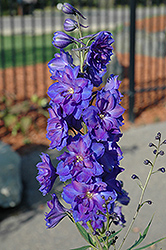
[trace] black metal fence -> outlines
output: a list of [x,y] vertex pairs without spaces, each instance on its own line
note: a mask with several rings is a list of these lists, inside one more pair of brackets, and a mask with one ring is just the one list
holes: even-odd
[[[83,23],[89,25],[89,32],[96,32],[104,29],[112,32],[115,40],[114,47],[114,55],[109,67],[109,73],[118,74],[123,81],[120,91],[124,94],[123,105],[129,112],[129,119],[134,121],[134,117],[147,107],[157,102],[166,98],[166,0],[117,0],[91,0],[70,1],[66,1],[75,5],[88,19]],[[47,62],[52,59],[56,52],[55,48],[51,45],[53,33],[58,30],[62,30],[63,19],[67,17],[56,8],[60,6],[56,0],[2,0],[0,3],[0,52],[1,56],[0,65],[0,96],[6,96],[16,101],[24,100],[29,98],[33,95],[46,96],[47,87],[51,84],[47,67]]]

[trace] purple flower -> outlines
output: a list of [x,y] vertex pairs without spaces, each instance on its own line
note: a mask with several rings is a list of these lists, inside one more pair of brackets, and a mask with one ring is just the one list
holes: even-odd
[[[99,229],[103,227],[104,222],[108,221],[107,220],[106,216],[102,214],[93,214],[91,217],[91,225],[94,231],[96,231],[96,229]],[[88,230],[89,229],[86,222],[83,222],[82,225],[84,228]]]
[[52,194],[52,200],[48,202],[47,203],[48,207],[52,210],[48,213],[45,213],[45,217],[46,223],[47,228],[52,228],[56,226],[67,214],[68,209],[65,208],[59,201],[56,195],[57,194]]
[[111,55],[112,55],[113,47],[111,46],[114,41],[110,32],[106,31],[101,31],[95,39],[93,43],[91,45],[89,51],[87,55],[87,64],[90,66],[94,67],[97,71],[102,71],[100,70],[106,69],[106,65],[109,63]]
[[84,77],[90,80],[95,87],[98,87],[102,82],[102,78],[103,76],[106,72],[106,70],[98,71],[93,67],[88,65],[85,65],[84,70]]
[[64,23],[64,29],[67,33],[68,32],[75,30],[77,27],[78,29],[78,25],[77,21],[73,20],[74,19],[67,18]]
[[56,178],[57,178],[58,174],[57,176],[55,169],[52,164],[50,158],[48,154],[42,153],[42,155],[40,156],[42,160],[42,162],[41,162],[36,165],[38,169],[38,176],[36,178],[39,182],[41,186],[39,190],[43,193],[43,197],[44,196],[51,190]]
[[62,150],[62,148],[66,146],[66,144],[68,137],[68,127],[67,123],[62,117],[62,115],[60,107],[58,107],[52,102],[50,102],[51,108],[48,109],[50,116],[50,117],[47,122],[47,131],[46,138],[50,140],[51,141],[50,146],[51,150],[52,149],[56,148],[58,150]]
[[111,74],[109,78],[108,78],[106,83],[104,87],[105,92],[106,91],[110,91],[110,92],[115,98],[119,103],[123,95],[118,91],[119,87],[120,87],[121,81],[118,80],[118,75],[115,75]]
[[122,207],[117,205],[116,203],[113,203],[111,207],[110,213],[111,215],[112,220],[115,225],[119,225],[124,226],[124,225],[126,222],[123,214],[122,213]]
[[[116,142],[111,142],[113,143],[107,143],[109,144],[105,145],[105,151],[103,155],[101,156],[99,160],[98,160],[101,165],[103,165],[105,173],[106,172],[111,173],[112,169],[114,169],[114,167],[119,165],[120,160],[123,158],[121,149]],[[116,178],[116,176],[112,177],[115,178]],[[118,172],[116,175],[119,174]],[[121,169],[122,171],[122,168]]]
[[[60,54],[58,53],[55,54],[53,59],[48,63],[48,68],[49,66],[50,72],[52,75],[56,75],[55,74],[58,69],[59,70],[64,70],[65,66],[70,65],[72,66],[73,64],[73,59],[71,55],[67,52],[65,52],[65,51],[61,49],[60,52]],[[54,79],[54,77],[53,76],[50,78]]]
[[[72,19],[68,18],[66,19],[65,20],[64,25],[64,29],[66,32],[70,32],[76,30],[74,29],[78,28],[78,24],[77,21],[76,21]],[[80,23],[79,24],[80,26],[84,28],[87,28],[89,26],[85,26]]]
[[101,91],[97,93],[96,102],[96,106],[91,106],[84,110],[83,115],[83,119],[87,126],[93,138],[96,138],[96,140],[101,140],[106,141],[109,137],[109,131],[112,129],[118,129],[121,124],[121,118],[124,111],[124,108],[119,105],[113,95],[108,91]]
[[116,199],[117,195],[115,191],[107,191],[107,184],[98,179],[93,182],[89,184],[82,183],[75,181],[74,181],[70,184],[64,187],[63,191],[62,196],[65,201],[71,205],[73,212],[73,216],[75,221],[81,221],[86,222],[93,219],[96,214],[98,211],[102,211],[104,213],[106,212],[104,207],[103,204],[105,204],[105,200],[110,200],[109,204],[112,204]]
[[62,11],[66,14],[70,14],[77,15],[77,14],[81,16],[82,18],[86,19],[80,12],[71,5],[68,3],[64,3],[62,7]]
[[57,71],[54,78],[58,81],[54,83],[49,87],[48,92],[49,97],[53,100],[54,103],[60,105],[62,108],[64,117],[71,114],[76,118],[74,119],[80,119],[83,110],[87,108],[91,99],[91,95],[93,86],[89,80],[84,78],[77,78],[79,71],[79,66],[73,68],[70,66],[65,66],[64,71]]
[[77,21],[73,20],[74,19],[67,18],[64,23],[64,30],[68,32],[72,31],[78,28],[78,24]]
[[57,167],[57,173],[59,176],[61,181],[66,181],[67,179],[74,178],[78,181],[83,182],[88,182],[91,178],[93,176],[97,176],[101,175],[103,171],[102,167],[97,161],[95,155],[102,155],[103,153],[103,148],[100,144],[94,153],[93,149],[91,148],[95,149],[95,147],[92,143],[91,139],[90,139],[88,134],[87,134],[83,136],[77,135],[71,142],[67,147],[68,152],[64,152],[64,153],[56,159],[60,160],[60,161]]
[[61,31],[58,31],[54,33],[53,40],[52,44],[57,48],[64,48],[70,44],[74,42],[75,42],[76,39],[72,37]]
[[[117,201],[124,205],[128,205],[130,199],[127,192],[123,189],[122,190],[122,186],[123,186],[119,180],[116,180],[117,175],[124,171],[124,169],[118,166],[114,166],[109,172],[107,170],[105,171],[103,173],[101,176],[103,183],[104,181],[107,185],[107,189],[110,190],[108,191],[115,190],[117,194]],[[103,169],[105,170],[105,167],[104,165]]]

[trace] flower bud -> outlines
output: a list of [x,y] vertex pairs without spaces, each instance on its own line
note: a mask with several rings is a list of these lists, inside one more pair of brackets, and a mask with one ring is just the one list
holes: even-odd
[[144,164],[147,165],[151,162],[147,159],[145,161],[144,159]]
[[166,138],[163,142],[163,144],[166,144]]
[[149,204],[147,205],[152,205],[152,201],[151,200],[147,200],[149,201],[145,201]]
[[165,173],[165,168],[163,167],[161,168],[160,168],[157,170],[163,173]]
[[149,147],[156,146],[152,143],[149,143]]
[[70,36],[63,32],[59,31],[58,31],[54,33],[53,41],[52,43],[55,47],[60,48],[64,48],[70,44],[74,42],[74,38]]
[[64,29],[67,33],[68,32],[75,30],[77,27],[78,29],[78,25],[77,21],[73,20],[69,18],[67,18],[64,23]]
[[155,155],[157,152],[156,148],[153,152]]
[[64,3],[62,7],[62,11],[66,14],[71,14],[76,15],[77,14],[81,16],[82,18],[86,19],[80,12],[71,5],[68,3]]
[[106,233],[106,237],[108,237],[112,234],[111,233],[110,231],[106,231],[105,235]]
[[140,178],[136,175],[134,174],[130,177],[133,179],[138,179]]
[[155,137],[156,140],[159,140],[161,137],[161,133],[159,131]]
[[162,156],[164,155],[164,151],[162,150],[158,153]]

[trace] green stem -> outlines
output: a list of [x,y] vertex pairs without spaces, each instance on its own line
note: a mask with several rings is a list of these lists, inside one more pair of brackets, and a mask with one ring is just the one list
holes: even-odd
[[143,199],[146,189],[150,180],[151,176],[153,172],[154,167],[155,165],[159,150],[160,146],[160,140],[157,148],[157,150],[153,163],[151,164],[151,168],[149,172],[143,188],[142,189],[141,195],[140,197],[138,206],[134,216],[125,235],[119,248],[117,249],[119,250],[121,249],[125,241],[129,234],[136,219],[139,213],[140,209]]
[[[84,59],[83,55],[83,51],[82,50],[79,52],[80,56],[80,69],[82,74],[83,72],[83,66],[84,61],[83,57]],[[79,21],[79,19],[78,15],[76,15],[78,26],[79,33],[80,39],[82,37],[82,33],[81,28]],[[82,43],[81,45],[81,49],[83,47]]]
[[[106,230],[109,231],[109,215],[108,208],[106,208],[107,210],[107,226]],[[109,249],[108,246],[108,235],[106,238],[106,246],[107,250]]]
[[[93,236],[93,239],[94,237],[96,242],[98,246],[98,248],[99,250],[103,250],[102,246],[97,236],[95,235],[96,236],[91,235]],[[90,222],[89,220],[87,223],[87,224],[92,234],[93,231],[94,231]]]

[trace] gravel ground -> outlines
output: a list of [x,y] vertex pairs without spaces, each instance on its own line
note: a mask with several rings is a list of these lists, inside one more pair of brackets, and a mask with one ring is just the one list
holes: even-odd
[[[38,161],[40,161],[39,155],[41,152],[41,148],[37,149],[22,156],[22,174],[24,189],[22,202],[19,207],[11,210],[0,210],[1,215],[0,230],[0,250],[53,250],[67,250],[84,245],[84,241],[79,234],[72,223],[66,218],[54,229],[50,229],[46,230],[44,218],[44,213],[47,209],[45,204],[49,197],[43,197],[38,190],[38,184],[35,178],[37,172],[35,166]],[[134,180],[129,177],[134,173],[138,175],[144,184],[149,168],[143,164],[144,159],[147,158],[153,160],[154,156],[152,153],[152,149],[148,147],[149,142],[154,141],[154,137],[159,130],[162,134],[164,140],[166,137],[166,122],[165,122],[137,127],[133,127],[127,131],[125,131],[120,143],[119,143],[124,153],[124,158],[121,163],[121,164],[126,170],[118,177],[124,181],[124,189],[128,191],[132,200],[129,205],[123,209],[127,222],[126,227],[134,214],[134,213],[140,193],[140,189]],[[153,214],[155,213],[154,219],[146,240],[146,243],[152,242],[157,239],[166,236],[166,217],[165,213],[166,209],[166,184],[165,175],[159,172],[153,175],[149,186],[145,195],[144,200],[152,200],[153,204],[150,206],[145,204],[141,210],[140,215],[136,221],[132,232],[123,249],[127,249],[127,247],[131,245],[138,236],[138,232],[142,232],[150,220]],[[156,169],[162,166],[166,165],[166,155],[158,158]],[[166,249],[166,241],[163,241],[150,248],[152,249]],[[53,159],[55,153],[50,150],[50,154]],[[61,188],[61,186],[58,182],[57,189]],[[120,235],[123,236],[125,228]],[[47,149],[42,148],[42,151]]]

